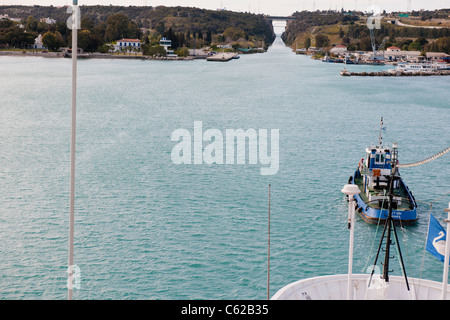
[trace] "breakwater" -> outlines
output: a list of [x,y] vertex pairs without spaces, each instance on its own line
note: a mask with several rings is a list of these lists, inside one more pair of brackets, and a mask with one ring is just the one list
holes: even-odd
[[410,76],[408,77],[415,76],[441,76],[450,75],[450,70],[423,71],[409,72],[402,71],[392,70],[373,72],[351,72],[347,70],[340,71],[341,76],[374,76],[389,77]]

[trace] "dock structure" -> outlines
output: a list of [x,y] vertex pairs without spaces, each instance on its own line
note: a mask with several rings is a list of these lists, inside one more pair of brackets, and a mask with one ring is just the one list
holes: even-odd
[[226,62],[236,58],[239,56],[235,53],[229,53],[225,52],[223,53],[218,53],[207,58],[205,59],[208,61],[213,61]]
[[340,72],[341,76],[379,76],[388,77],[411,76],[441,76],[450,75],[450,70],[445,70],[427,71],[407,72],[403,71],[391,70],[375,72],[351,72],[347,70],[343,70],[341,71]]

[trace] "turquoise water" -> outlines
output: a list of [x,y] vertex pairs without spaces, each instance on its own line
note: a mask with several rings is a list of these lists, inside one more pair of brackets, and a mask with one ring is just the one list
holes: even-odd
[[[270,295],[288,283],[306,277],[347,272],[348,233],[347,226],[347,202],[340,191],[370,143],[377,143],[379,119],[382,115],[388,131],[383,135],[386,143],[399,142],[399,162],[412,162],[434,154],[450,144],[450,110],[449,77],[384,78],[380,77],[340,77],[341,65],[327,64],[294,54],[278,38],[267,53],[243,56],[227,63],[189,61],[79,60],[77,159],[75,218],[75,262],[81,270],[81,288],[74,291],[74,299],[266,299],[267,290],[268,185],[271,184],[271,254]],[[67,59],[1,57],[0,122],[0,299],[67,299],[66,279],[68,234],[71,61]],[[194,121],[202,121],[204,129],[279,129],[280,164],[277,175],[261,176],[260,165],[217,164],[179,165],[172,163],[171,152],[176,143],[170,140],[173,130],[184,128],[193,133]],[[446,155],[426,165],[400,170],[419,203],[419,223],[399,230],[408,275],[441,281],[442,263],[423,250],[431,202],[450,191],[450,156]],[[362,272],[373,263],[381,230],[358,219],[356,228],[354,272]],[[450,198],[449,194],[433,202],[433,214],[442,221]],[[399,262],[392,260],[393,274],[400,274]],[[372,70],[367,66],[348,66],[353,70]]]

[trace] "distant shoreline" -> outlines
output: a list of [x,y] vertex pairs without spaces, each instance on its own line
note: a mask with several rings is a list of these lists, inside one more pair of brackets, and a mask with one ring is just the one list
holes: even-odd
[[[100,59],[126,59],[149,60],[157,60],[180,61],[191,61],[195,59],[205,59],[207,56],[199,56],[177,57],[156,57],[140,55],[118,55],[98,53],[82,53],[78,54],[78,58],[84,58],[89,59],[93,58]],[[0,51],[0,56],[30,57],[35,57],[58,58],[70,58],[71,54],[67,54],[66,52],[40,52],[18,51]]]

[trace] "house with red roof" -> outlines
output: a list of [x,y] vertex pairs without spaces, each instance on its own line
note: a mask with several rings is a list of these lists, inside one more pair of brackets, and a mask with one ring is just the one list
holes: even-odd
[[138,39],[130,39],[122,38],[124,39],[117,40],[117,42],[114,46],[114,51],[131,51],[134,49],[135,49],[139,50],[141,46],[141,41]]
[[390,46],[392,47],[389,47],[385,50],[388,52],[397,52],[401,51],[401,49],[395,46]]

